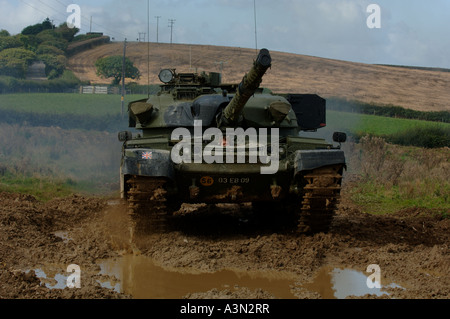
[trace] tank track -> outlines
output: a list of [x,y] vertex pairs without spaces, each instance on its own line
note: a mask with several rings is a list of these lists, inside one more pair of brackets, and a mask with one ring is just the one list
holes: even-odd
[[169,211],[167,206],[168,198],[167,200],[166,180],[162,178],[154,178],[139,176],[133,176],[127,181],[128,187],[127,197],[128,207],[128,212],[131,217],[133,225],[133,230],[135,234],[141,234],[158,232],[162,232],[166,230],[167,222],[169,215]]
[[328,232],[339,201],[342,178],[342,165],[334,165],[316,169],[307,174],[303,177],[306,183],[300,208],[298,213],[299,221],[297,231],[302,234],[311,234],[321,232]]

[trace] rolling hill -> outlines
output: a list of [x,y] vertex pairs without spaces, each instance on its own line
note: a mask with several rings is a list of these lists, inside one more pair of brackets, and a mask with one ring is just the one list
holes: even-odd
[[[326,98],[335,97],[383,105],[394,105],[421,111],[450,111],[450,71],[443,69],[399,67],[393,66],[364,64],[281,52],[271,51],[273,60],[272,67],[265,76],[262,85],[280,93],[316,93]],[[201,45],[150,43],[150,65],[148,65],[148,44],[133,42],[127,44],[127,56],[132,60],[142,73],[139,84],[147,84],[149,79],[151,84],[160,84],[157,73],[164,68],[175,68],[179,72],[189,72],[189,70],[220,72],[222,67],[223,82],[239,82],[250,67],[256,55],[255,49]],[[94,64],[99,57],[123,54],[123,43],[110,43],[73,55],[69,60],[69,67],[80,80],[88,80],[95,84],[109,82],[96,75]]]

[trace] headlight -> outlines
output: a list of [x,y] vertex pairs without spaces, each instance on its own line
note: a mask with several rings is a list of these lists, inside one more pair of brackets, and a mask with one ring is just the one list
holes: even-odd
[[174,77],[173,71],[169,69],[163,69],[159,74],[159,78],[161,81],[162,82],[167,84],[168,83],[172,81]]

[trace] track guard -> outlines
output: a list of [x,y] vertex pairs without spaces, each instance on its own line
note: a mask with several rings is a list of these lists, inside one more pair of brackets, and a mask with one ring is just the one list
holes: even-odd
[[295,155],[294,166],[294,175],[304,171],[308,171],[327,166],[334,165],[342,165],[345,167],[346,165],[344,153],[342,150],[300,150],[296,151]]

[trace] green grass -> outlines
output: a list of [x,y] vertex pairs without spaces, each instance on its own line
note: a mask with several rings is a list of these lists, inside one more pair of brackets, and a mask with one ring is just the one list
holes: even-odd
[[[359,184],[351,190],[351,197],[354,202],[363,208],[366,213],[377,214],[387,214],[394,213],[404,208],[413,207],[434,210],[443,214],[448,214],[450,211],[450,197],[449,199],[450,188],[449,184],[436,186],[426,182],[421,182],[415,185],[419,193],[422,188],[422,193],[411,197],[405,190],[406,187],[396,186],[387,186],[380,183],[376,183],[372,181],[368,181]],[[428,185],[432,188],[430,191],[423,191]]]
[[[0,95],[0,109],[31,113],[46,114],[70,114],[95,116],[114,115],[121,114],[122,109],[121,104],[121,95],[81,94],[47,93],[32,93],[30,94],[4,94]],[[125,97],[124,112],[127,112],[127,104],[134,100],[145,98],[147,96],[141,95],[128,95]]]
[[56,180],[49,178],[19,176],[3,176],[0,180],[0,191],[15,193],[22,193],[31,195],[42,201],[47,201],[54,198],[67,196],[73,193],[75,189],[69,180],[63,181]]
[[358,182],[353,184],[347,191],[352,201],[362,208],[364,212],[375,214],[386,214],[393,213],[406,208],[417,208],[432,211],[447,217],[450,215],[450,150],[446,148],[427,149],[419,147],[404,146],[389,144],[379,137],[366,136],[361,139],[359,144],[347,143],[344,147],[348,168],[347,174],[355,176]]
[[370,134],[378,136],[386,136],[396,134],[400,132],[421,127],[441,127],[449,129],[450,125],[449,123],[440,123],[418,120],[394,118],[371,115],[333,111],[327,111],[327,124],[331,129],[344,131],[359,135],[366,134]]

